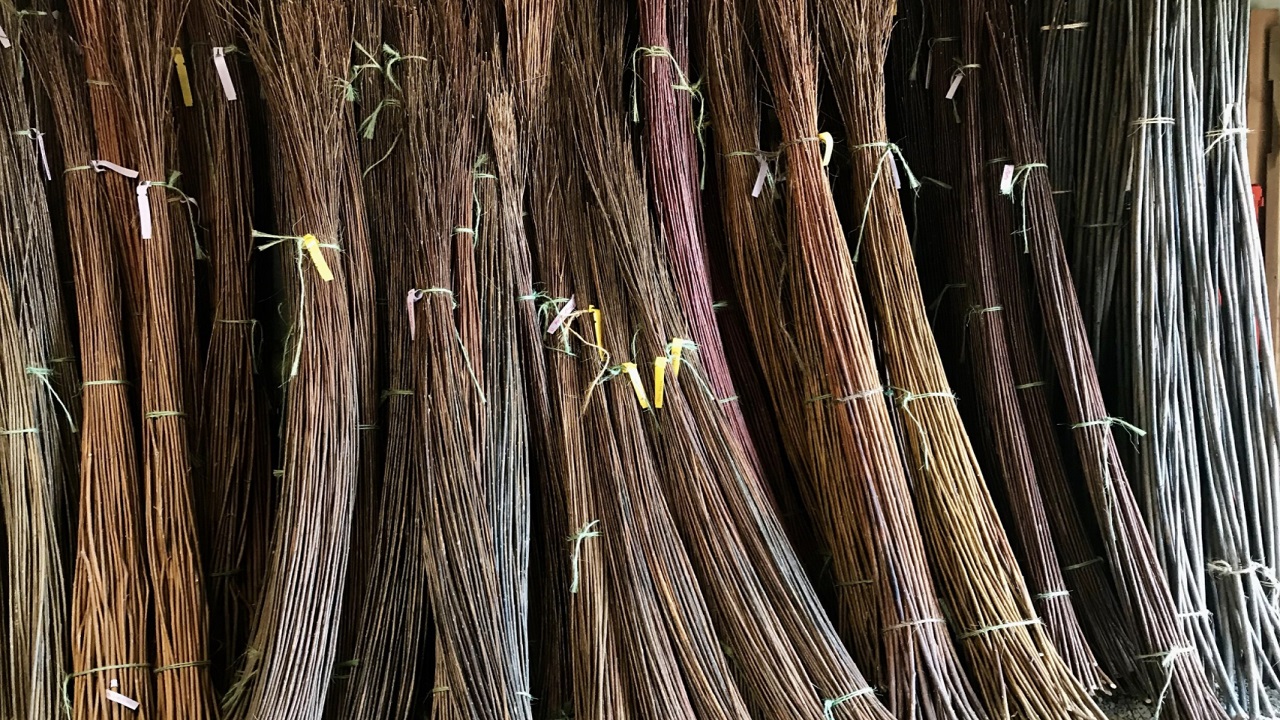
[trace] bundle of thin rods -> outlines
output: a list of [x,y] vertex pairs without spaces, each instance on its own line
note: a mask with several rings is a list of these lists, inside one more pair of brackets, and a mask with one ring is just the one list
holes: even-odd
[[1271,717],[1280,685],[1280,617],[1274,598],[1280,417],[1258,241],[1243,155],[1244,5],[1240,0],[1127,2],[882,0],[368,0],[29,1],[0,3],[0,267],[0,604],[0,715],[37,718],[467,719],[972,720],[1010,716],[1101,720],[1096,694],[1132,693],[1181,718]]

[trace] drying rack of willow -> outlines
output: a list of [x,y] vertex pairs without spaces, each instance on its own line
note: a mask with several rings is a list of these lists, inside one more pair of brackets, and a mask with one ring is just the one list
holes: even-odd
[[[83,385],[80,448],[79,506],[71,613],[71,659],[69,676],[60,681],[59,701],[77,718],[124,717],[125,708],[106,699],[109,688],[140,703],[142,718],[151,714],[152,683],[146,638],[150,594],[142,561],[142,511],[138,494],[138,455],[128,387],[121,270],[98,179],[92,172],[63,172],[64,230],[70,240]],[[57,147],[66,169],[85,167],[98,156],[95,145],[84,72],[79,54],[67,28],[51,14],[28,19],[26,50],[49,105]]]
[[[930,247],[941,251],[965,301],[962,348],[977,398],[975,436],[986,440],[994,492],[1002,498],[1018,555],[1027,573],[1026,580],[1047,633],[1070,670],[1090,694],[1113,687],[1111,679],[1102,671],[1083,633],[1075,604],[1066,584],[1046,509],[1027,422],[1018,395],[1033,388],[1018,388],[1011,348],[1009,323],[1023,319],[1022,315],[1007,315],[998,277],[1000,266],[997,253],[1009,241],[993,232],[988,165],[991,154],[986,148],[980,111],[983,91],[982,75],[961,60],[980,55],[987,31],[974,7],[930,4],[930,37],[951,37],[947,52],[960,59],[950,66],[940,59],[931,89],[923,89],[929,108],[927,116],[914,118],[918,127],[933,127],[933,163],[952,190],[940,194],[941,226]],[[923,227],[918,234],[930,235]]]
[[992,74],[997,102],[991,122],[1003,122],[1015,171],[1016,212],[1031,260],[1045,331],[1066,403],[1083,470],[1125,612],[1139,639],[1142,665],[1158,694],[1157,703],[1171,702],[1180,714],[1202,717],[1224,717],[1198,655],[1183,633],[1152,542],[1118,456],[1112,428],[1119,421],[1107,413],[1090,353],[1083,321],[1070,279],[1031,101],[1025,88],[1012,10],[1005,2],[986,2],[989,41],[983,63]]
[[270,559],[241,666],[222,702],[224,715],[233,718],[320,718],[331,682],[347,563],[357,472],[358,397],[348,272],[339,249],[344,239],[343,210],[348,193],[343,136],[347,123],[343,94],[333,86],[332,79],[346,77],[351,52],[350,9],[339,0],[317,0],[252,8],[239,17],[265,96],[271,142],[277,151],[273,186],[280,237],[262,239],[260,246],[279,255],[279,275],[286,289],[286,316],[291,324],[282,367],[286,385],[281,433],[281,489],[272,533]]
[[20,15],[7,6],[0,6],[0,26],[13,36],[12,45],[0,51],[0,117],[9,131],[0,142],[0,186],[5,190],[0,205],[0,331],[3,335],[0,375],[4,409],[0,419],[0,463],[4,468],[0,482],[0,525],[9,581],[0,594],[8,610],[0,634],[5,650],[0,656],[0,673],[10,690],[0,702],[0,711],[14,717],[53,718],[61,714],[60,689],[64,670],[69,664],[67,517],[74,507],[72,482],[76,469],[74,449],[79,412],[76,396],[78,372],[70,341],[45,190],[50,174],[48,153],[34,104],[30,104],[21,61],[30,23],[47,21],[36,15]]
[[[894,12],[893,0],[842,0],[822,5],[827,55],[838,102],[849,135],[857,196],[851,211],[859,224],[852,252],[868,278],[900,427],[935,568],[964,652],[989,713],[1025,712],[1044,717],[1102,717],[1100,711],[1053,647],[1038,617],[996,513],[957,410],[928,323],[893,177],[896,149],[888,142],[884,116],[883,62]],[[913,185],[916,179],[904,168],[902,172]],[[833,59],[853,57],[852,63]]]

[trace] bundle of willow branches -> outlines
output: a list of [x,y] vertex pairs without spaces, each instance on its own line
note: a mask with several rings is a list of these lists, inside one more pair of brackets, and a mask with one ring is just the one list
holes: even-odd
[[[841,591],[842,616],[852,628],[861,623],[860,659],[869,660],[889,690],[890,709],[905,716],[972,717],[981,715],[940,620],[906,483],[892,437],[887,410],[880,397],[870,339],[827,182],[821,169],[817,144],[816,40],[805,24],[805,3],[783,2],[761,5],[765,47],[783,137],[789,205],[785,266],[774,247],[783,234],[769,199],[751,200],[748,179],[766,172],[752,167],[768,161],[750,150],[762,141],[749,125],[749,109],[726,107],[732,96],[744,97],[732,83],[731,64],[711,74],[710,89],[725,181],[722,196],[736,283],[786,434],[794,433],[793,459],[812,476],[807,501],[828,538]],[[708,28],[723,28],[730,49],[743,41],[735,18],[744,14],[725,4],[708,18]],[[788,329],[787,311],[778,294],[785,281],[792,299],[794,331]],[[795,268],[799,279],[791,280],[780,272],[783,267]],[[849,486],[850,479],[866,477],[866,487]],[[870,527],[850,520],[871,517]],[[871,592],[853,595],[863,585]]]
[[1085,476],[1127,619],[1134,627],[1143,654],[1139,656],[1153,688],[1159,688],[1158,704],[1169,702],[1182,714],[1220,718],[1223,712],[1206,677],[1202,662],[1182,631],[1156,552],[1119,458],[1111,428],[1122,422],[1107,413],[1090,353],[1082,317],[1072,287],[1044,161],[1044,155],[1020,57],[1012,8],[1002,0],[986,3],[989,41],[985,61],[994,77],[999,113],[1009,140],[1013,187],[1022,226],[1016,231],[1031,257],[1046,335],[1062,389]]
[[[150,595],[142,559],[142,514],[138,486],[138,454],[128,384],[121,271],[98,177],[81,170],[97,157],[81,60],[66,28],[50,14],[29,22],[29,53],[51,110],[59,153],[67,167],[63,175],[64,231],[71,242],[83,381],[77,545],[71,612],[71,661],[69,674],[61,683],[60,700],[74,718],[149,716],[153,711],[147,628]],[[138,714],[114,700],[116,696],[140,703]]]
[[[413,434],[419,423],[419,407],[404,395],[386,395],[379,424],[360,424],[361,433],[381,433],[385,438],[381,481],[364,509],[375,526],[361,529],[373,533],[365,573],[365,587],[357,606],[345,608],[354,643],[343,675],[349,679],[341,696],[340,716],[350,718],[406,718],[415,708],[420,660],[427,631],[426,586],[416,503],[405,501],[418,491],[424,448]],[[380,335],[386,355],[386,381],[391,388],[412,387],[414,375],[409,359],[409,326],[405,298],[413,286],[411,266],[394,251],[407,223],[401,209],[409,202],[405,145],[400,142],[405,127],[401,90],[380,69],[389,58],[379,45],[382,39],[395,46],[395,28],[384,28],[380,3],[369,3],[358,16],[360,45],[374,57],[359,56],[367,66],[357,75],[358,98],[362,115],[359,152],[374,248],[378,299],[386,308]]]
[[[974,410],[981,424],[969,423],[977,438],[984,439],[992,461],[989,476],[1008,509],[1008,520],[1033,596],[1050,638],[1073,674],[1091,693],[1112,687],[1110,679],[1102,672],[1083,634],[1077,611],[1066,585],[1047,514],[1026,421],[1018,394],[1032,388],[1017,388],[1008,325],[1023,317],[1007,315],[998,277],[996,246],[1007,241],[993,232],[988,188],[987,157],[981,112],[982,78],[976,63],[958,61],[950,68],[943,61],[928,93],[932,119],[934,169],[952,188],[941,195],[943,222],[934,244],[946,258],[952,276],[965,286],[956,295],[966,298],[963,346],[977,401]],[[979,12],[969,3],[953,11],[948,4],[930,5],[933,37],[956,37],[950,46],[962,60],[980,55],[987,34]]]
[[[1222,353],[1202,349],[1202,360],[1215,370],[1212,382],[1198,381],[1204,405],[1199,428],[1211,458],[1218,460],[1204,503],[1207,515],[1204,556],[1209,558],[1210,597],[1216,599],[1217,640],[1236,690],[1253,716],[1272,715],[1277,681],[1275,670],[1280,648],[1277,642],[1276,565],[1280,560],[1280,539],[1275,530],[1280,504],[1277,469],[1280,464],[1280,419],[1272,338],[1265,331],[1276,308],[1268,308],[1258,227],[1245,157],[1245,99],[1248,10],[1243,3],[1221,1],[1208,4],[1203,15],[1205,76],[1202,87],[1209,238],[1199,257],[1204,286],[1217,286],[1218,296],[1203,292],[1201,308],[1211,309],[1196,316],[1206,327],[1200,348],[1222,348]],[[1218,314],[1211,310],[1219,297]]]
[[338,251],[345,237],[343,211],[349,191],[343,133],[347,123],[344,93],[332,80],[346,77],[351,50],[350,8],[339,0],[320,0],[252,8],[241,17],[269,110],[271,137],[277,149],[275,193],[278,224],[285,232],[258,245],[280,249],[280,276],[288,291],[290,330],[282,376],[287,385],[281,435],[281,489],[271,542],[270,563],[237,679],[223,697],[224,714],[230,717],[279,718],[320,718],[330,685],[347,564],[357,472],[358,396],[352,313],[346,265]]
[[[884,115],[883,63],[895,3],[846,0],[823,5],[828,65],[853,147],[854,181],[858,200],[853,206],[859,225],[852,253],[856,261],[862,252],[884,347],[886,365],[915,484],[916,498],[949,609],[989,712],[995,714],[1011,708],[1045,717],[1102,716],[1052,645],[1036,613],[972,451],[929,328],[893,179],[897,175],[895,149],[888,141]],[[907,169],[902,169],[911,185],[917,182]],[[836,62],[851,55],[853,63]]]
[[4,413],[0,421],[0,515],[3,519],[8,585],[4,603],[7,608],[0,667],[9,690],[0,704],[1,711],[14,717],[53,718],[60,716],[59,688],[68,659],[67,513],[72,507],[68,490],[76,467],[74,455],[79,408],[75,398],[77,367],[70,343],[45,187],[49,172],[49,150],[29,102],[20,55],[27,24],[46,21],[36,14],[20,14],[0,5],[0,26],[10,29],[17,44],[0,52],[0,118],[7,131],[0,141],[0,246],[0,273],[4,297],[0,304],[2,380]]
[[252,221],[253,181],[245,81],[233,28],[213,0],[192,3],[186,26],[192,39],[190,73],[199,127],[197,150],[199,206],[206,232],[212,314],[206,348],[197,456],[204,462],[200,509],[202,556],[209,586],[211,667],[216,688],[224,691],[232,682],[232,668],[247,643],[251,610],[255,606],[265,570],[272,497],[270,482],[265,390],[257,380],[262,327],[254,315]]

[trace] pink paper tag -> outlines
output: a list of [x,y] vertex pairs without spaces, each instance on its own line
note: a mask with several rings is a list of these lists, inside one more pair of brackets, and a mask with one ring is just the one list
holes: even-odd
[[143,182],[138,184],[136,191],[142,239],[147,240],[152,239],[153,234],[151,208],[148,195],[148,191],[150,186],[150,182]]
[[416,320],[414,310],[414,306],[417,301],[421,300],[424,294],[422,290],[414,288],[409,290],[406,296],[406,308],[408,317],[411,340],[412,342],[416,337]]
[[225,47],[213,47],[213,61],[221,84],[225,95],[228,101],[236,101],[238,97],[229,70],[225,56]]
[[103,160],[91,160],[89,164],[96,171],[100,173],[105,171],[110,170],[130,179],[136,179],[139,175],[138,171],[129,169],[109,161]]
[[575,300],[572,296],[561,308],[548,326],[546,332],[548,334],[554,334],[571,315],[575,307]]
[[901,182],[897,164],[896,163],[895,153],[892,151],[888,151],[888,161],[890,166],[892,178],[894,183],[895,189],[901,189]]
[[964,77],[963,73],[957,72],[953,77],[952,81],[945,96],[946,100],[953,100],[960,84]]
[[752,189],[752,198],[758,198],[762,191],[768,175],[768,163],[761,154],[756,156],[759,163],[759,170]]
[[1014,166],[1010,164],[1006,164],[1003,169],[1000,184],[1000,190],[1001,194],[1008,195],[1012,194],[1013,188],[1013,184]]

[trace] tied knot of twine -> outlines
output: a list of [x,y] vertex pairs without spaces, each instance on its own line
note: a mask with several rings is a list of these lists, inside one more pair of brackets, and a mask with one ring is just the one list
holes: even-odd
[[601,536],[601,531],[593,529],[599,524],[601,520],[591,520],[585,524],[573,535],[568,538],[568,542],[573,543],[573,549],[571,555],[572,578],[570,590],[574,595],[578,592],[580,575],[579,568],[582,543],[589,538],[596,538]]
[[862,240],[865,234],[876,189],[878,185],[886,163],[890,163],[892,175],[897,178],[897,168],[899,161],[907,176],[909,188],[917,192],[921,185],[908,164],[899,146],[889,141],[881,141],[856,145],[853,149],[864,149],[881,150],[865,202],[859,227],[858,237],[852,257],[854,262],[858,261]]
[[632,118],[634,123],[639,123],[639,114],[637,89],[639,82],[640,73],[636,71],[636,58],[641,55],[651,59],[663,58],[670,61],[678,80],[671,86],[674,90],[688,92],[692,101],[697,107],[697,114],[693,121],[693,129],[699,148],[699,154],[701,158],[699,181],[700,188],[705,188],[705,161],[706,153],[703,132],[707,125],[705,108],[706,104],[701,92],[701,80],[691,82],[668,48],[660,46],[640,46],[633,52],[632,67],[637,79],[632,85]]
[[1110,428],[1114,426],[1119,426],[1137,437],[1142,437],[1146,435],[1146,431],[1118,417],[1109,416],[1103,418],[1075,423],[1069,426],[1072,429],[1080,429],[1092,427],[1101,427]]
[[307,285],[303,262],[304,252],[309,254],[322,280],[331,281],[333,276],[320,250],[322,248],[332,249],[341,252],[341,248],[336,244],[322,243],[311,233],[300,236],[292,235],[277,235],[252,229],[250,237],[267,239],[269,241],[257,246],[258,251],[263,251],[285,242],[293,241],[296,245],[295,262],[299,283],[299,296],[297,318],[295,350],[290,369],[289,379],[296,377],[299,369],[305,329],[305,313],[301,311],[307,301]]
[[68,421],[72,434],[77,433],[78,429],[73,416],[69,408],[54,388],[50,380],[55,374],[54,370],[50,368],[32,366],[25,369],[26,374],[33,376],[39,381],[44,384],[46,388],[60,407]]
[[1205,138],[1210,141],[1205,151],[1206,156],[1216,147],[1230,136],[1235,135],[1246,135],[1252,131],[1246,127],[1223,127],[1206,132]]
[[1015,167],[1007,183],[1002,183],[1001,192],[1012,199],[1016,188],[1021,187],[1021,228],[1014,233],[1022,236],[1024,243],[1024,253],[1029,253],[1029,228],[1027,196],[1031,172],[1037,169],[1048,170],[1048,164],[1041,162],[1031,162]]
[[1007,622],[978,628],[974,630],[966,632],[957,636],[957,639],[964,640],[982,636],[994,632],[1031,626],[1040,624],[1042,622],[1040,618],[1033,618],[1023,620]]
[[443,296],[449,298],[453,310],[458,307],[455,295],[452,290],[441,287],[430,287],[428,288],[414,288],[407,291],[406,300],[406,311],[408,317],[411,341],[416,340],[416,319],[414,311],[415,304],[429,294]]
[[1248,575],[1270,570],[1267,566],[1259,562],[1251,560],[1247,563],[1240,566],[1236,566],[1225,560],[1220,559],[1209,562],[1207,568],[1210,574],[1218,577],[1237,576]]
[[835,708],[856,698],[874,693],[874,688],[868,686],[834,698],[828,698],[823,700],[823,714],[824,720],[834,720],[834,712]]
[[64,675],[61,689],[63,703],[68,717],[72,717],[73,709],[71,694],[71,686],[76,677],[82,677],[113,670],[146,669],[151,667],[149,663],[121,663],[101,666],[74,672]]
[[1178,658],[1182,656],[1195,653],[1195,648],[1191,646],[1179,646],[1166,651],[1137,656],[1137,659],[1147,661],[1158,661],[1166,674],[1165,682],[1161,690],[1152,718],[1161,718],[1161,710],[1171,688],[1173,677],[1173,668]]
[[920,393],[900,388],[890,388],[888,391],[891,397],[895,399],[895,403],[907,418],[916,426],[923,453],[923,470],[929,470],[932,453],[929,439],[925,427],[918,417],[911,411],[910,406],[915,401],[927,399],[946,399],[955,400],[956,396],[950,392],[928,392]]
[[1083,22],[1075,22],[1052,25],[1044,25],[1039,29],[1043,32],[1058,31],[1081,30],[1089,27],[1090,23],[1081,21]]

